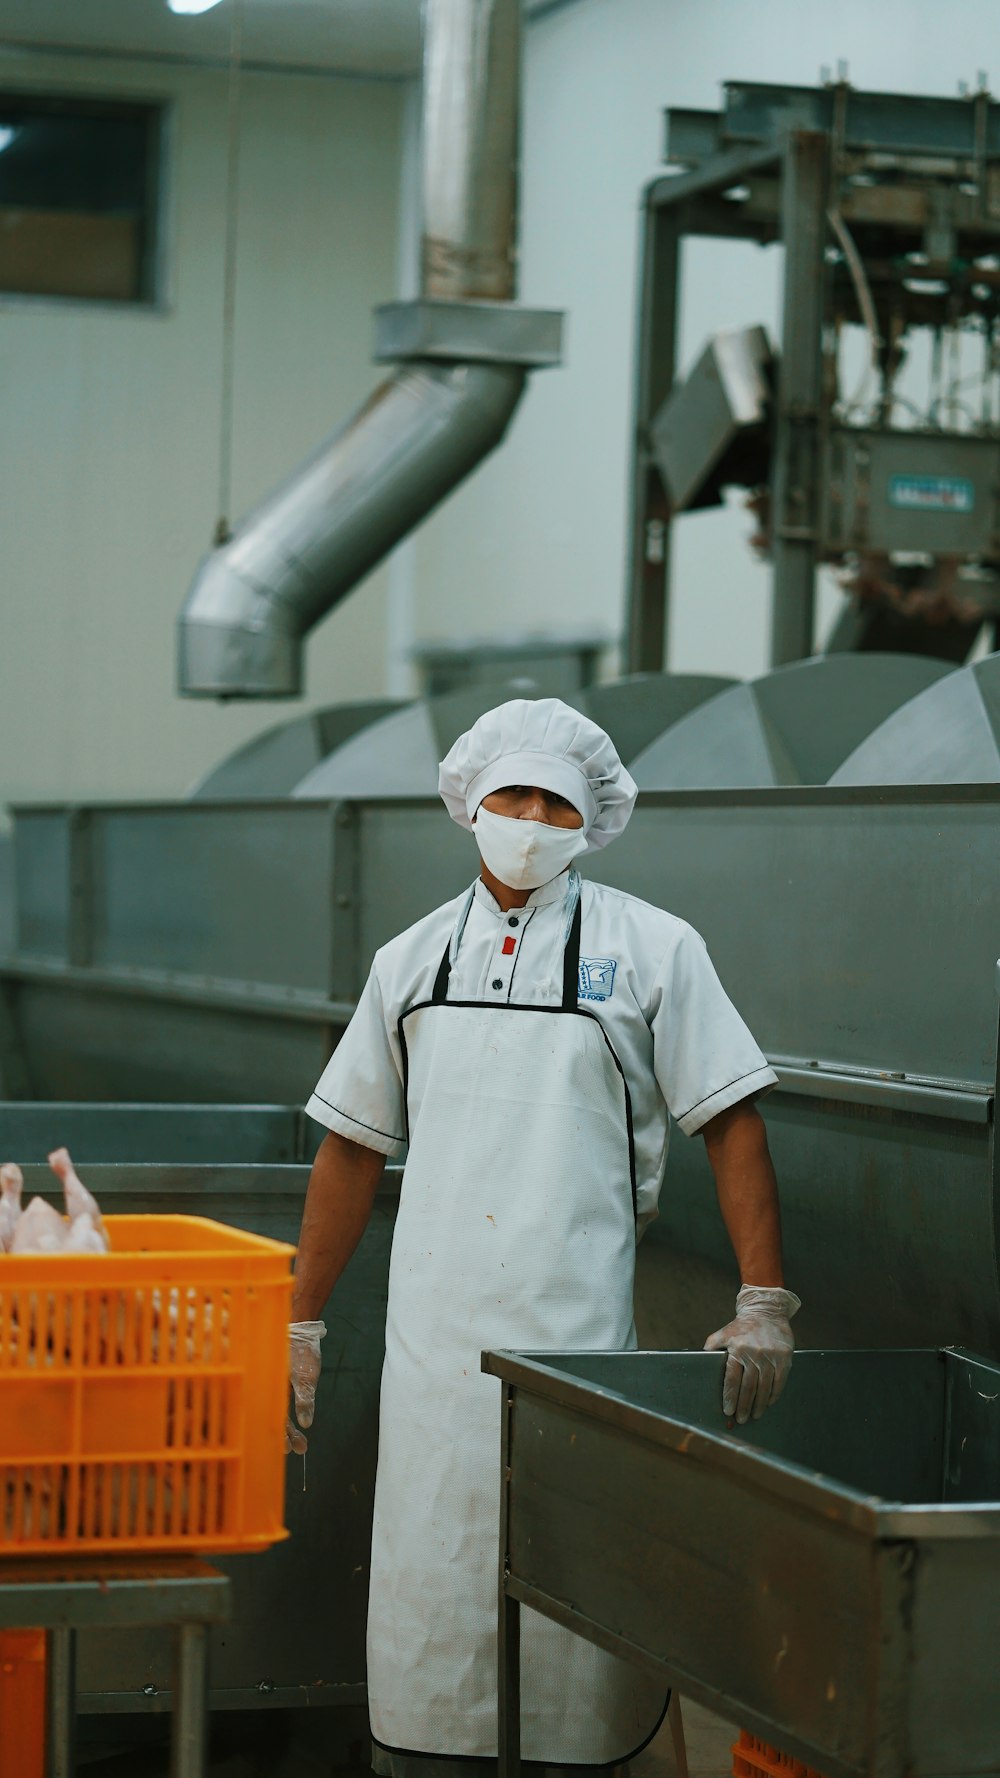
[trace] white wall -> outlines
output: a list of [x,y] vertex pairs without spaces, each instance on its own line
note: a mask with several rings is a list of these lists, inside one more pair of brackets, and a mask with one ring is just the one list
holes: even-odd
[[[419,536],[415,624],[417,637],[549,627],[620,631],[623,606],[626,492],[639,188],[657,171],[665,104],[717,109],[723,78],[814,84],[821,68],[847,58],[851,80],[862,88],[954,95],[960,77],[973,84],[984,66],[1000,86],[998,0],[966,0],[950,8],[926,0],[749,0],[581,0],[528,29],[522,245],[522,300],[569,310],[566,368],[535,376],[505,447]],[[750,521],[739,509],[689,517],[676,527],[670,642],[672,667],[750,676],[766,667],[769,574],[745,548]],[[780,250],[706,241],[688,245],[681,323],[682,366],[716,328],[760,320],[777,323]],[[839,605],[839,596],[828,589],[820,605],[824,622]]]
[[[568,364],[534,378],[506,443],[389,564],[323,623],[307,645],[309,703],[408,688],[411,642],[469,635],[495,639],[534,629],[617,634],[621,625],[638,196],[658,165],[663,105],[717,106],[721,77],[809,82],[843,56],[858,86],[950,93],[988,60],[996,35],[996,0],[941,9],[934,0],[797,0],[580,0],[527,30],[522,300],[568,309]],[[305,705],[227,705],[180,700],[174,692],[174,620],[216,517],[227,86],[221,74],[25,56],[0,61],[0,81],[173,99],[168,309],[162,314],[0,300],[0,800],[177,794],[246,737]],[[249,74],[244,91],[235,407],[234,512],[242,513],[360,400],[380,374],[370,363],[370,305],[409,281],[413,229],[397,231],[406,88],[397,84]],[[677,526],[670,657],[675,668],[750,675],[765,668],[769,577],[744,546],[748,520],[736,511],[694,517]],[[715,327],[777,317],[778,253],[705,242],[689,248],[682,320],[682,358],[689,359]],[[402,187],[412,190],[413,129]]]
[[[0,299],[0,613],[0,801],[177,794],[242,740],[302,705],[222,705],[178,699],[174,690],[174,624],[192,574],[216,519],[226,150],[226,81],[217,73],[23,57],[0,61],[0,83],[168,99],[174,101],[168,224],[169,299],[164,313]],[[324,433],[349,414],[380,375],[371,362],[371,305],[395,293],[400,127],[405,88],[385,82],[250,74],[244,77],[234,413],[234,512],[238,514],[273,486]],[[308,647],[308,701],[323,703],[385,689],[385,572],[353,594]]]

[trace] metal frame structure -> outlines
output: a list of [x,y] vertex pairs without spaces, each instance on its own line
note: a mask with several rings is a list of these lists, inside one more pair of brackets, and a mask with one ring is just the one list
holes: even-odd
[[625,647],[628,671],[658,671],[664,666],[670,579],[670,499],[655,462],[650,426],[675,384],[682,242],[700,236],[785,246],[780,378],[773,420],[771,475],[773,574],[772,665],[779,665],[812,652],[824,445],[833,403],[824,364],[824,334],[831,290],[847,281],[848,267],[831,254],[830,207],[853,232],[863,254],[876,248],[901,257],[922,249],[928,268],[957,277],[958,240],[968,260],[1000,245],[1000,107],[986,91],[954,100],[856,92],[844,83],[815,89],[727,82],[722,112],[668,111],[666,158],[685,170],[654,178],[644,193],[639,290]]
[[208,1726],[208,1626],[229,1620],[230,1582],[226,1576],[198,1560],[179,1558],[112,1562],[105,1558],[79,1561],[0,1562],[0,1629],[38,1628],[47,1632],[48,1699],[47,1703],[47,1778],[73,1778],[77,1769],[74,1752],[76,1710],[76,1638],[78,1630],[116,1630],[132,1632],[137,1628],[167,1627],[175,1634],[171,1778],[203,1778]]

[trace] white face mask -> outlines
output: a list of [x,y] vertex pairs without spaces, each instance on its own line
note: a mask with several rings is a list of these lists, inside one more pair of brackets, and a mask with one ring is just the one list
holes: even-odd
[[509,888],[520,890],[537,888],[553,880],[587,847],[587,839],[583,828],[563,828],[540,822],[504,817],[479,807],[473,829],[483,861],[495,877]]

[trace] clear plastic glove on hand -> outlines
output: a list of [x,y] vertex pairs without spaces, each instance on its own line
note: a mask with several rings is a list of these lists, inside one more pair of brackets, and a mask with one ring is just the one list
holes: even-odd
[[321,1369],[321,1342],[327,1331],[325,1323],[321,1320],[294,1322],[289,1325],[290,1352],[289,1357],[290,1384],[294,1401],[294,1417],[290,1414],[286,1422],[285,1451],[303,1455],[309,1445],[304,1433],[313,1423],[315,1407],[315,1392]]
[[792,1292],[780,1287],[743,1286],[738,1293],[735,1319],[707,1338],[704,1350],[728,1352],[723,1385],[723,1414],[741,1424],[761,1417],[767,1407],[778,1400],[790,1371],[795,1344],[790,1321],[801,1306],[800,1299]]

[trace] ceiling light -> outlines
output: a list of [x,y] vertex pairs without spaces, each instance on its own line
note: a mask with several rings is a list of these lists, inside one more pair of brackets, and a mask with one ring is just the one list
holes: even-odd
[[18,133],[17,127],[11,125],[0,123],[0,154],[9,147],[15,139]]
[[220,0],[168,0],[169,9],[176,14],[187,15],[198,15],[208,11],[220,3]]

